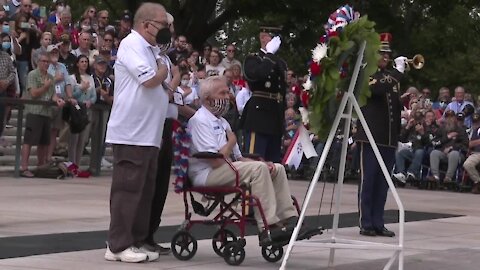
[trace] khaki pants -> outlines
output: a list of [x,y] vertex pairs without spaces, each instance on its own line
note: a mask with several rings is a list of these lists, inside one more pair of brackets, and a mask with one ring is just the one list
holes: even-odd
[[[276,173],[271,177],[268,167],[264,162],[258,161],[250,161],[246,162],[238,161],[233,163],[239,173],[240,179],[240,183],[245,182],[251,186],[252,194],[258,197],[263,208],[266,220],[269,225],[279,222],[281,220],[297,215],[296,209],[293,205],[289,188],[287,176],[284,168],[281,164],[275,163]],[[211,171],[208,175],[206,182],[206,186],[228,186],[235,185],[235,174],[227,163]],[[254,214],[259,229],[262,230],[264,225],[259,212],[255,208]]]
[[480,162],[480,153],[472,153],[466,160],[463,165],[464,168],[467,172],[469,176],[474,183],[479,183],[480,181],[480,177],[479,172],[476,167]]

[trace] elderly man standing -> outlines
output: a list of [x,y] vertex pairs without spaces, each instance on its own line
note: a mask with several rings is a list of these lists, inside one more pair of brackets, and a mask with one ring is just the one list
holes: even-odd
[[144,246],[144,241],[148,235],[151,206],[155,188],[155,178],[157,170],[157,159],[162,138],[163,127],[166,115],[169,98],[168,91],[161,86],[167,77],[167,67],[162,61],[158,60],[160,50],[157,44],[164,39],[164,35],[170,35],[165,8],[161,4],[149,3],[143,3],[137,11],[134,17],[134,30],[122,41],[118,51],[115,67],[116,81],[114,87],[114,101],[107,129],[106,142],[113,145],[114,164],[110,200],[110,212],[111,216],[107,249],[105,255],[105,260],[128,262],[139,262],[156,260],[159,256],[158,252],[149,251]]
[[[26,105],[25,110],[26,117],[24,137],[24,141],[21,152],[21,176],[26,177],[34,177],[33,173],[28,170],[28,162],[32,145],[37,145],[38,166],[43,165],[47,162],[48,148],[50,143],[51,121],[52,112],[49,105]],[[65,104],[64,100],[57,95],[55,91],[54,81],[54,77],[48,73],[50,61],[50,56],[45,52],[41,52],[39,55],[38,67],[30,72],[28,76],[26,92],[26,99],[42,101],[55,101],[60,108]]]

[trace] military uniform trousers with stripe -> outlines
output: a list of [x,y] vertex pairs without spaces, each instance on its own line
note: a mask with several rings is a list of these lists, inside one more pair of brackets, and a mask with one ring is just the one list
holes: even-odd
[[[359,187],[359,224],[362,229],[382,229],[384,226],[384,209],[387,197],[387,194],[389,187],[372,147],[369,143],[360,143],[361,169],[361,181]],[[391,147],[377,145],[388,172],[392,171],[395,161],[395,148]]]

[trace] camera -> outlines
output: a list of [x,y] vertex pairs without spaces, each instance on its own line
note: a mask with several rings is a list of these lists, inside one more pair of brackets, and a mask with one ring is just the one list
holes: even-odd
[[20,28],[23,29],[30,29],[31,27],[31,25],[27,22],[21,22],[20,24]]

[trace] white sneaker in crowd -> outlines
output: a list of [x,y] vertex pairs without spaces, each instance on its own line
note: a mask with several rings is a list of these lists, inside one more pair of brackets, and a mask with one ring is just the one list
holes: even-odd
[[110,250],[108,244],[107,247],[106,252],[104,258],[109,261],[119,261],[123,262],[134,263],[143,262],[147,260],[148,258],[147,254],[141,251],[137,248],[132,246],[128,248],[121,252],[115,253],[114,253]]
[[150,251],[147,247],[143,246],[139,248],[140,251],[146,254],[149,262],[157,260],[159,257],[159,253],[154,251]]
[[108,168],[114,167],[113,166],[113,164],[104,158],[102,158],[101,163],[101,167]]
[[393,177],[399,181],[403,183],[406,183],[406,177],[403,173],[399,172],[401,173],[397,173],[393,174]]

